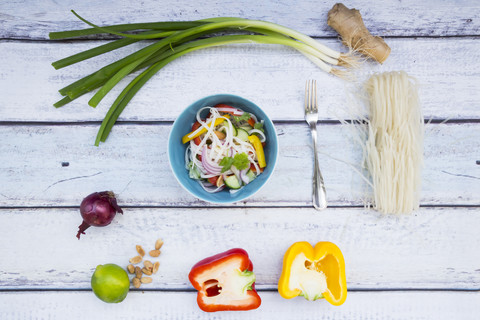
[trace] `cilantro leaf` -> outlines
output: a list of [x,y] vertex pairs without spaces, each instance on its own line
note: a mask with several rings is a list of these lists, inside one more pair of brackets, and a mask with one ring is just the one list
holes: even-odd
[[254,129],[260,130],[260,131],[264,132],[263,125],[263,123],[257,122],[254,124]]
[[248,112],[244,112],[241,116],[233,116],[233,118],[237,123],[243,121],[248,121],[251,117],[251,116]]
[[221,171],[222,173],[227,171],[228,170],[229,170],[232,165],[234,161],[234,159],[230,157],[226,156],[228,157],[224,157],[220,162],[219,165],[223,167]]
[[249,166],[250,162],[246,153],[238,153],[240,154],[236,154],[233,158],[231,157],[225,157],[220,161],[219,165],[223,167],[221,171],[222,173],[225,172],[230,169],[232,165],[236,167],[239,170],[247,169]]
[[246,153],[239,153],[234,156],[232,165],[236,167],[239,170],[247,169],[248,168],[250,163],[248,157]]

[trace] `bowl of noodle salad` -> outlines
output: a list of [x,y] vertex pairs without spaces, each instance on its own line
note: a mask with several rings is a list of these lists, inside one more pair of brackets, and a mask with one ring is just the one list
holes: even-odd
[[275,129],[273,124],[263,110],[253,103],[241,97],[225,94],[218,94],[198,100],[183,111],[174,123],[168,141],[168,155],[171,168],[180,185],[194,196],[202,200],[214,203],[230,203],[243,200],[255,194],[267,181],[271,176],[274,170],[278,154],[278,143]]

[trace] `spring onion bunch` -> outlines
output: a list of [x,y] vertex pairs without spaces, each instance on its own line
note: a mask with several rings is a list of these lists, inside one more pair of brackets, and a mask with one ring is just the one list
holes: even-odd
[[96,138],[95,145],[105,142],[114,124],[128,103],[146,82],[156,73],[170,62],[190,52],[200,49],[228,44],[243,43],[278,44],[289,46],[299,51],[321,69],[328,73],[341,77],[346,76],[346,71],[337,67],[350,67],[355,65],[357,59],[349,54],[344,54],[331,49],[306,35],[286,27],[266,21],[254,20],[239,18],[214,18],[192,21],[122,24],[103,27],[98,26],[84,19],[72,10],[77,17],[93,28],[49,33],[50,39],[61,39],[106,33],[122,37],[108,43],[76,54],[51,63],[56,70],[142,40],[155,40],[151,44],[106,66],[95,72],[59,90],[64,97],[53,105],[57,108],[63,106],[88,92],[99,89],[88,102],[90,106],[95,107],[116,84],[126,76],[138,70],[143,70],[123,90],[118,96],[110,108],[101,125]]

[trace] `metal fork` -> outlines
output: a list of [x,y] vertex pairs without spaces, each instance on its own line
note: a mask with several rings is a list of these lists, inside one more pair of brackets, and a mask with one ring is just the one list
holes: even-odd
[[317,89],[316,80],[307,80],[305,91],[305,120],[309,125],[311,132],[313,142],[314,160],[313,190],[313,205],[315,209],[320,210],[327,208],[326,193],[323,177],[319,168],[317,148],[317,133],[316,126],[318,119],[318,112]]

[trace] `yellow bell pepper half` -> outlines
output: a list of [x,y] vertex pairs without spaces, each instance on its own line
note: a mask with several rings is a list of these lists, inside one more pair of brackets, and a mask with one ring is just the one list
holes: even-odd
[[339,248],[334,244],[330,242],[319,242],[313,247],[309,242],[296,242],[286,251],[283,261],[283,268],[281,276],[279,280],[278,291],[283,298],[290,299],[302,295],[308,300],[316,300],[320,298],[324,298],[330,303],[337,306],[342,304],[346,301],[347,292],[344,257]]
[[259,138],[255,135],[250,135],[249,137],[248,135],[248,139],[253,146],[255,150],[259,166],[261,167],[259,168],[264,168],[266,167],[266,163],[265,156],[262,144]]
[[[182,139],[182,143],[184,144],[198,137],[204,133],[208,131],[207,130],[204,126],[185,135]],[[214,123],[213,126],[214,128],[222,123],[225,119],[226,118],[230,118],[230,116],[228,115],[223,115],[223,117],[221,118],[217,118]],[[211,124],[211,120],[208,124],[207,122],[207,126],[210,126]]]

